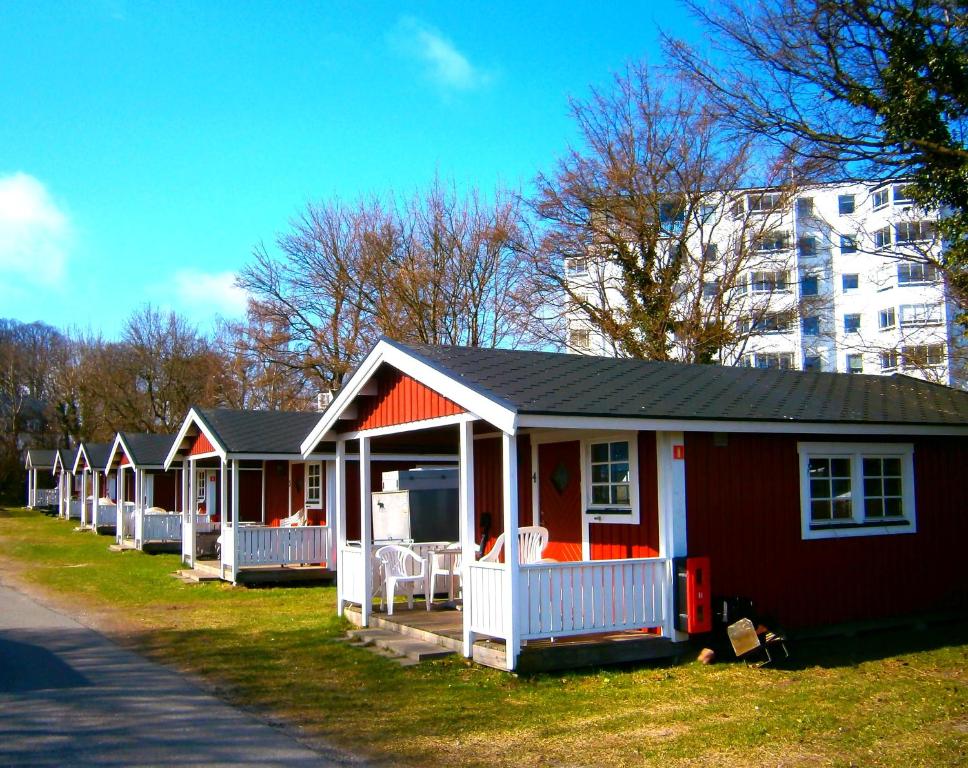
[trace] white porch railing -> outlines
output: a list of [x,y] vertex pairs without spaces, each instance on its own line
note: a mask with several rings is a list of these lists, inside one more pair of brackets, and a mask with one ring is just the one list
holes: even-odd
[[117,532],[118,538],[134,538],[136,532],[135,529],[135,506],[134,502],[122,502],[120,514],[116,516],[120,523],[121,528]]
[[508,634],[505,625],[505,568],[501,563],[483,562],[468,563],[463,588],[465,596],[465,607],[469,601],[469,611],[466,616],[472,632],[478,633],[500,638],[507,638]]
[[81,501],[76,499],[71,499],[68,507],[69,513],[69,518],[81,519]]
[[339,551],[340,561],[339,572],[337,582],[339,593],[339,599],[344,602],[349,602],[362,604],[364,600],[364,554],[361,546],[352,546],[346,545]]
[[[629,560],[585,561],[521,565],[517,613],[521,640],[646,628],[664,625],[667,561],[661,557]],[[463,586],[470,602],[469,617],[472,632],[506,638],[508,634],[505,620],[506,584],[503,564],[474,562],[467,570],[468,583]]]
[[143,513],[142,518],[142,528],[139,539],[142,543],[149,542],[176,542],[181,540],[181,515],[177,513]]
[[[239,567],[260,565],[311,564],[326,562],[329,558],[330,528],[325,526],[306,526],[284,527],[250,526],[243,525],[239,526],[235,564]],[[223,562],[225,559],[225,538],[232,533],[229,530],[223,538]]]
[[108,504],[99,502],[92,502],[93,511],[92,514],[92,524],[95,528],[99,527],[116,525],[117,516],[115,503]]
[[34,507],[47,506],[56,506],[58,501],[58,491],[55,489],[37,489],[35,493],[34,502]]

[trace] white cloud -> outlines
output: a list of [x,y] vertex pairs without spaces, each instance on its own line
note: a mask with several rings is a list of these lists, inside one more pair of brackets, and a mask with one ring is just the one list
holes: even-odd
[[71,236],[70,218],[55,204],[43,182],[25,173],[19,172],[0,177],[0,273],[5,281],[15,281],[20,284],[56,285],[60,283],[65,275]]
[[244,313],[247,306],[248,295],[245,290],[236,285],[236,276],[234,272],[207,273],[192,269],[181,269],[173,276],[175,293],[184,309],[194,316],[198,316],[208,313],[234,317]]
[[391,39],[399,50],[406,55],[422,61],[430,78],[443,87],[455,90],[470,90],[487,84],[491,77],[485,72],[474,66],[465,55],[458,50],[456,46],[439,31],[411,17],[404,17],[399,21]]

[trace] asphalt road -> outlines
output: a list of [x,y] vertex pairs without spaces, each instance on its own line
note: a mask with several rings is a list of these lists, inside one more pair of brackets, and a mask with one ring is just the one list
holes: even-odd
[[178,673],[124,649],[102,635],[0,583],[0,766],[234,766],[362,766],[362,762],[339,752],[306,746],[281,730],[210,695]]

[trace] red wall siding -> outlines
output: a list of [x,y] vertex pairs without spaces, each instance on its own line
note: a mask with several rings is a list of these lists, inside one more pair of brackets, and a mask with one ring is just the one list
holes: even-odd
[[639,525],[590,523],[589,527],[590,555],[592,559],[615,559],[656,557],[659,549],[658,528],[657,463],[655,434],[651,432],[639,432],[637,444],[638,456],[640,521]]
[[239,472],[239,520],[245,522],[260,522],[262,518],[262,484],[263,472],[256,470],[244,470]]
[[[968,440],[929,438],[914,440],[917,534],[911,534],[802,541],[801,536],[797,436],[728,434],[728,446],[716,448],[710,433],[687,433],[685,442],[689,555],[711,556],[711,583],[715,595],[751,597],[758,611],[791,628],[877,618],[968,604],[968,584],[957,551],[968,536],[968,506],[961,484],[968,457]],[[810,442],[827,439],[816,435],[799,438]]]
[[177,509],[177,496],[179,483],[174,471],[154,473],[153,486],[153,502],[155,506],[158,506],[170,511]]
[[199,433],[195,438],[191,445],[189,452],[190,456],[213,452],[215,448],[203,433]]
[[361,413],[351,429],[368,429],[402,424],[463,413],[464,409],[438,393],[412,378],[392,368],[391,370],[383,371],[376,377],[377,393],[376,397],[360,397],[356,399]]
[[127,455],[123,452],[123,448],[120,463],[123,466],[130,465],[130,460]]
[[[490,513],[491,523],[488,548],[495,538],[503,532],[503,499],[502,484],[503,468],[502,443],[499,437],[474,440],[475,529],[474,540],[479,543],[482,535],[481,518],[482,513]],[[531,447],[529,435],[518,436],[517,444],[518,462],[519,525],[530,525],[532,521]]]
[[[279,521],[289,515],[289,502],[287,496],[289,489],[289,461],[265,461],[266,524],[274,526],[278,526]],[[294,504],[292,510],[297,510],[301,507]]]

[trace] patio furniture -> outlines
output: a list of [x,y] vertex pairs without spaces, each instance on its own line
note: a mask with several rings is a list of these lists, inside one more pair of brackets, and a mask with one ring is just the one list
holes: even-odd
[[455,575],[460,581],[461,549],[459,542],[453,542],[430,552],[430,576],[429,585],[426,597],[429,602],[433,601],[436,585],[437,576],[447,576],[448,596],[450,600],[454,599],[454,587]]
[[[425,590],[430,590],[426,583],[426,561],[406,547],[398,545],[388,545],[377,550],[376,555],[382,567],[384,589],[381,598],[381,609],[386,598],[388,616],[393,614],[395,593],[398,589],[408,597],[408,609],[413,607],[415,587],[422,584]],[[419,572],[415,573],[407,567],[411,562],[414,566],[419,565]],[[426,598],[426,608],[430,611],[431,600]]]
[[[525,564],[541,562],[543,552],[548,543],[549,535],[547,528],[540,526],[526,526],[518,528],[519,564]],[[490,551],[479,560],[483,562],[498,562],[504,545],[505,534],[501,533],[496,540],[494,545]]]
[[307,525],[307,512],[306,508],[301,508],[291,515],[279,521],[279,527],[294,527]]

